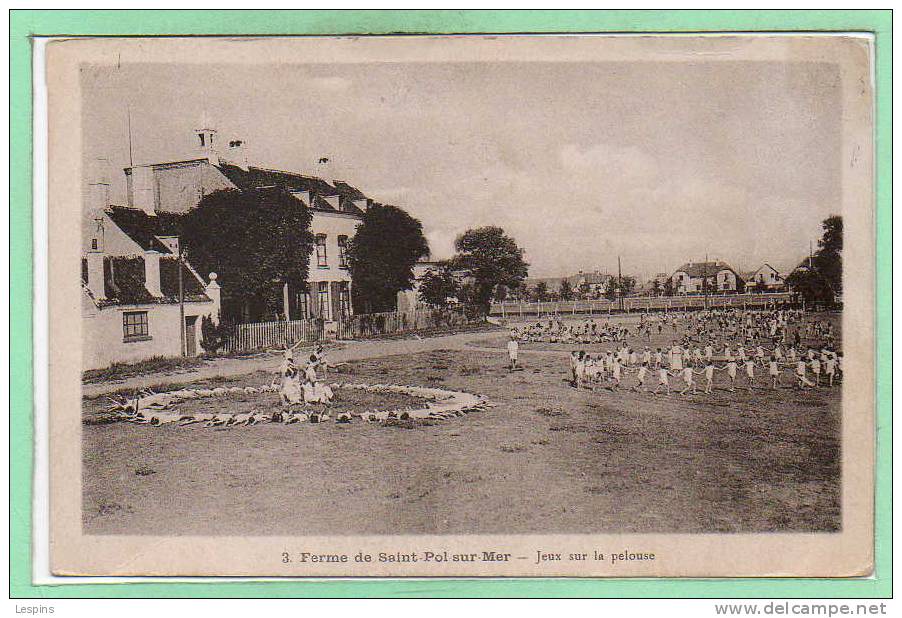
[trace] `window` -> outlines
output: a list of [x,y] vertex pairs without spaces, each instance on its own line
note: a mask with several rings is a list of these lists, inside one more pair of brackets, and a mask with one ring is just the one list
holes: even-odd
[[136,312],[125,312],[123,315],[123,327],[124,341],[140,341],[149,339],[148,314],[145,310]]
[[97,250],[98,248],[98,239],[96,238],[92,238],[91,245],[92,250]]
[[347,317],[351,315],[350,291],[347,282],[342,282],[339,291],[339,303],[341,315],[343,317]]
[[328,282],[320,282],[318,292],[318,300],[319,316],[325,320],[330,320],[330,310],[329,299]]
[[338,246],[339,266],[342,268],[347,268],[348,265],[346,255],[348,236],[340,235],[337,240],[338,240]]
[[305,290],[297,294],[296,298],[299,315],[301,319],[307,319],[311,317],[310,312],[309,293]]
[[317,266],[321,268],[329,267],[328,266],[326,244],[326,235],[322,234],[316,235],[316,248]]

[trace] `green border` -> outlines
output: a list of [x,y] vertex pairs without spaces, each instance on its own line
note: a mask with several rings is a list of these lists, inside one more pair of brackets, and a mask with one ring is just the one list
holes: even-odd
[[[210,11],[12,10],[10,24],[10,213],[11,321],[10,380],[10,594],[11,598],[152,597],[629,597],[889,598],[892,594],[891,344],[892,284],[891,208],[892,16],[891,10],[783,11],[659,11],[637,10],[601,11],[335,11]],[[876,574],[875,578],[830,580],[818,579],[526,579],[336,580],[267,582],[94,584],[34,587],[31,582],[32,366],[32,192],[31,35],[156,35],[323,34],[588,32],[622,32],[777,31],[866,31],[876,35],[877,285],[877,397]]]

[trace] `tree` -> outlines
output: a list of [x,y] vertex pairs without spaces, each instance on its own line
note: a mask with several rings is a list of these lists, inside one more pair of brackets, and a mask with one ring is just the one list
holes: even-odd
[[821,223],[824,233],[818,244],[818,251],[789,275],[787,284],[809,302],[834,302],[836,294],[842,294],[842,268],[843,222],[841,216],[830,216]]
[[584,280],[578,287],[578,293],[580,298],[585,299],[589,299],[591,292],[591,286],[588,282]]
[[201,346],[207,354],[214,354],[227,343],[232,331],[232,327],[224,322],[217,324],[213,322],[212,316],[206,315],[201,317]]
[[674,288],[673,281],[671,277],[667,277],[663,284],[662,291],[664,296],[670,297],[674,295]]
[[544,281],[540,281],[535,286],[532,291],[532,296],[534,300],[539,302],[543,302],[548,300],[548,292],[547,285]]
[[473,301],[484,314],[488,312],[494,289],[499,285],[513,287],[519,285],[528,273],[528,265],[523,258],[523,251],[516,243],[514,239],[506,235],[501,227],[491,226],[468,230],[456,239],[455,244],[456,255],[450,260],[454,270],[460,270],[473,280]]
[[356,313],[368,313],[392,311],[397,308],[397,293],[402,290],[411,289],[414,281],[413,267],[419,259],[429,254],[429,247],[422,230],[422,224],[403,210],[394,206],[375,204],[366,211],[362,223],[349,243],[347,250],[347,257],[352,279],[352,290],[354,309]]
[[561,299],[567,301],[572,300],[574,295],[572,287],[570,283],[567,279],[563,279],[561,283],[559,290],[559,295]]
[[651,289],[651,296],[658,297],[662,295],[662,285],[660,281],[656,278],[652,280]]
[[310,231],[311,215],[301,202],[281,189],[261,189],[245,191],[229,189],[212,193],[202,198],[197,208],[178,218],[176,225],[186,258],[199,273],[216,272],[223,283],[222,292],[223,316],[239,316],[245,320],[255,321],[277,314],[282,310],[283,284],[300,285],[306,281],[314,237]]
[[814,267],[825,280],[833,293],[841,294],[843,289],[842,280],[843,221],[841,216],[830,216],[821,223],[824,231],[822,238],[818,242],[819,249],[814,257]]
[[604,296],[609,300],[615,300],[618,296],[619,290],[616,276],[607,280],[604,291]]
[[447,266],[443,265],[436,269],[430,269],[419,278],[419,299],[428,305],[438,308],[446,308],[450,303],[451,299],[458,297],[460,290],[459,284]]
[[636,286],[636,281],[635,277],[629,276],[624,276],[619,279],[616,277],[611,277],[608,281],[605,290],[605,296],[610,300],[631,295],[634,291]]

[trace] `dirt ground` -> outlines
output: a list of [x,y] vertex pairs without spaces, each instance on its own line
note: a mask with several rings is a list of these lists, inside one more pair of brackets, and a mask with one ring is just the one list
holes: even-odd
[[[266,425],[246,428],[150,427],[120,423],[83,426],[84,528],[90,534],[214,535],[413,534],[832,531],[840,529],[840,387],[798,392],[786,372],[785,387],[771,392],[763,375],[753,391],[727,392],[719,371],[714,395],[656,396],[646,393],[577,390],[566,384],[566,350],[534,352],[522,347],[523,371],[508,372],[504,352],[492,349],[504,335],[489,334],[472,349],[437,350],[351,362],[340,369],[339,381],[433,385],[486,395],[499,406],[452,420],[424,423]],[[258,385],[268,377],[263,373],[214,382]],[[86,419],[103,402],[86,399]]]

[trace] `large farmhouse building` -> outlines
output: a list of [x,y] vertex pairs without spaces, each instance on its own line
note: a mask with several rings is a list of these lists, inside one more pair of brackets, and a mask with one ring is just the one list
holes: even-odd
[[[185,261],[181,278],[184,304],[179,308],[178,239],[173,230],[174,217],[196,208],[204,197],[218,190],[283,188],[311,211],[311,231],[315,237],[306,285],[297,288],[283,287],[283,319],[322,318],[328,325],[351,312],[351,278],[346,258],[348,244],[373,201],[348,183],[292,172],[248,166],[242,139],[220,144],[216,131],[205,121],[194,133],[195,155],[184,159],[125,167],[126,206],[110,205],[110,182],[105,173],[91,173],[85,186],[82,265],[84,342],[84,369],[100,368],[115,362],[134,362],[154,356],[192,355],[201,353],[201,319],[207,315],[218,322],[221,314],[220,283],[214,273],[200,275]],[[180,330],[180,313],[184,314],[184,342]]]
[[286,285],[284,290],[283,311],[285,319],[304,319],[317,317],[329,322],[351,313],[351,279],[346,260],[346,247],[361,222],[365,210],[374,203],[357,189],[342,181],[329,181],[316,177],[293,172],[261,168],[248,165],[242,140],[230,140],[224,148],[220,148],[216,131],[207,124],[195,132],[197,156],[186,160],[163,162],[125,168],[128,206],[149,213],[184,213],[196,207],[205,196],[218,190],[229,189],[243,190],[277,187],[289,192],[311,211],[311,231],[317,240],[311,256],[307,285],[300,289],[292,289]]

